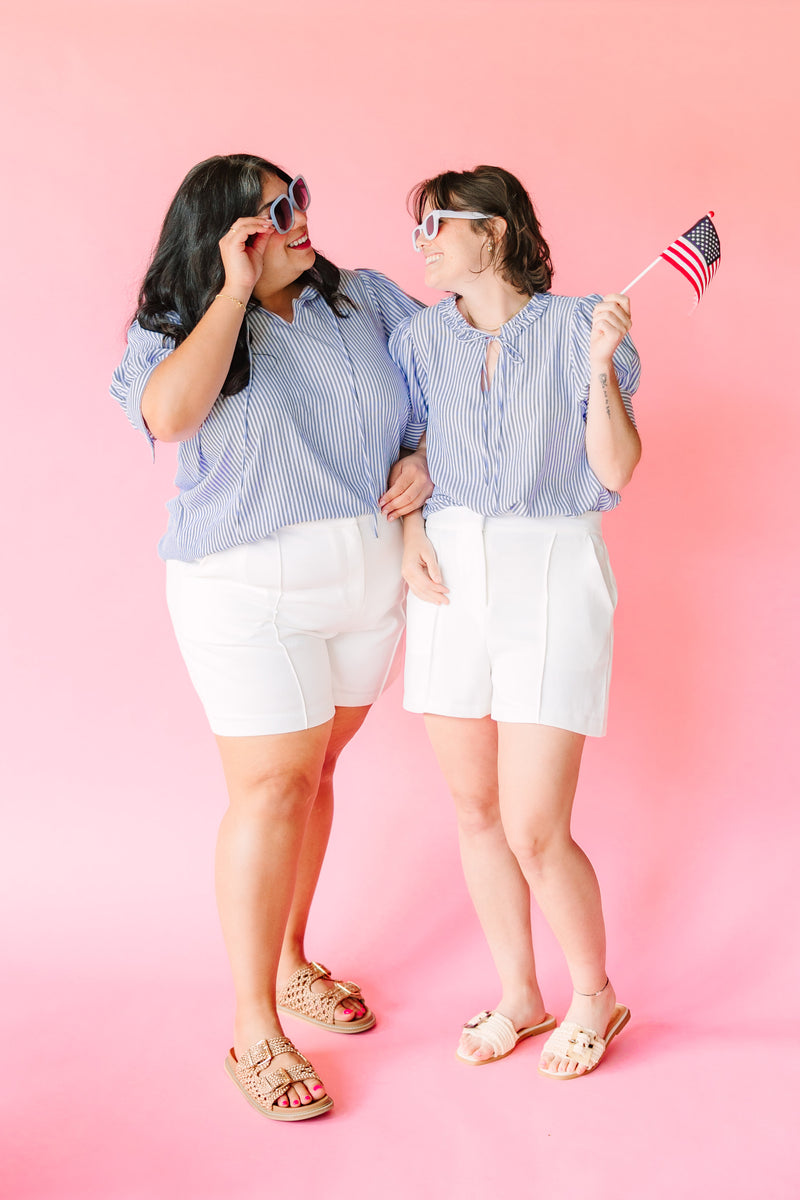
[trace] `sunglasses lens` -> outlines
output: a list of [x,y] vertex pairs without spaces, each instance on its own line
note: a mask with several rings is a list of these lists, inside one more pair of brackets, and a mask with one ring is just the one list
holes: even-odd
[[295,206],[299,211],[304,212],[308,209],[310,202],[310,193],[307,184],[302,176],[298,176],[293,182],[290,191]]
[[279,233],[286,233],[293,227],[293,211],[288,196],[281,196],[274,204],[271,211],[273,222]]
[[425,219],[422,224],[423,233],[426,239],[433,240],[438,232],[438,221],[435,215],[431,212]]

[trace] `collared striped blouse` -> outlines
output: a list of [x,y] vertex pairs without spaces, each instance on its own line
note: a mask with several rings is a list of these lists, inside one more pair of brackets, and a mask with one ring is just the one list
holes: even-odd
[[[379,513],[378,498],[386,490],[388,470],[397,459],[400,445],[415,446],[419,436],[406,437],[411,408],[405,380],[387,352],[388,337],[401,321],[421,306],[377,271],[341,271],[340,291],[356,304],[338,318],[318,292],[308,285],[295,302],[292,323],[260,308],[247,313],[251,363],[250,384],[236,394],[219,398],[196,435],[178,446],[177,495],[168,502],[168,528],[158,547],[161,558],[189,561],[223,549],[264,538],[279,527],[303,522]],[[175,348],[173,340],[134,324],[129,329],[127,351],[113,378],[111,390],[132,423],[154,445],[141,413],[142,396],[153,369]]]
[[[390,353],[406,377],[411,397],[414,437],[427,430],[427,456],[434,492],[424,509],[425,516],[448,506],[463,506],[485,515],[556,516],[608,510],[619,504],[620,494],[606,490],[589,467],[585,445],[585,425],[589,388],[589,347],[592,313],[601,296],[567,297],[536,293],[526,306],[502,327],[498,336],[500,351],[490,388],[484,370],[490,336],[472,327],[460,313],[452,296],[404,321],[390,337]],[[625,408],[633,421],[631,398],[639,383],[639,357],[628,335],[613,356]]]

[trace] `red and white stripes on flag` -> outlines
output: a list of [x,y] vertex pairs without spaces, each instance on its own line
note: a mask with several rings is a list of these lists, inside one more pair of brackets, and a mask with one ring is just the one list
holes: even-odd
[[712,219],[715,214],[711,210],[693,226],[674,241],[620,292],[626,294],[663,259],[679,270],[692,285],[695,292],[694,309],[713,278],[721,260],[720,240]]
[[672,265],[685,276],[695,290],[696,296],[695,304],[699,301],[713,278],[721,260],[721,251],[719,238],[712,220],[714,214],[712,210],[665,249],[659,256]]

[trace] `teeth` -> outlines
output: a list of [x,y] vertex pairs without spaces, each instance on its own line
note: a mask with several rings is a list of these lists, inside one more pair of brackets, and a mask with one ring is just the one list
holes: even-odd
[[293,248],[299,245],[303,244],[308,241],[307,230],[300,238],[293,241],[288,244],[289,248]]

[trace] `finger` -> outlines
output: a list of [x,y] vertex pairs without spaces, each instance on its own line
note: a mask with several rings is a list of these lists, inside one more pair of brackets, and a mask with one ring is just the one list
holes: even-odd
[[220,240],[238,244],[245,242],[248,237],[258,234],[269,234],[271,229],[274,232],[271,222],[262,217],[247,217],[237,219],[227,232]]
[[406,481],[400,478],[380,497],[379,502],[382,509],[399,497],[406,491],[409,485]]
[[618,306],[608,305],[598,305],[593,314],[593,323],[603,320],[609,320],[616,323],[626,331],[630,329],[632,324],[630,315]]
[[615,303],[621,306],[629,316],[631,309],[630,304],[630,299],[627,295],[620,293],[611,293],[603,297],[603,302],[608,302]]
[[401,508],[407,511],[413,511],[420,506],[426,498],[428,493],[418,480],[406,485],[402,491],[396,492],[396,488],[391,490],[395,493],[385,504],[381,503],[382,512],[387,513],[391,510],[398,514]]
[[422,583],[408,581],[411,592],[419,599],[427,603],[438,605],[444,605],[449,604],[449,599],[445,594],[437,592],[430,582]]
[[418,509],[424,500],[424,496],[416,486],[408,489],[395,499],[385,506],[383,508],[384,515],[392,515],[396,516],[405,515]]
[[448,590],[443,584],[441,572],[439,566],[438,561],[435,555],[430,557],[424,555],[421,556],[424,567],[431,580],[442,588],[445,592]]

